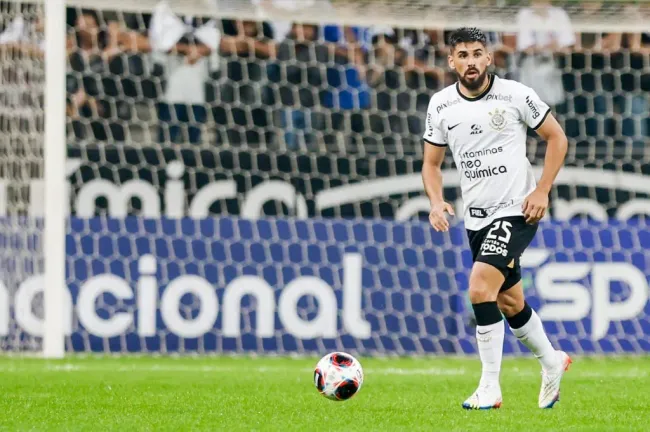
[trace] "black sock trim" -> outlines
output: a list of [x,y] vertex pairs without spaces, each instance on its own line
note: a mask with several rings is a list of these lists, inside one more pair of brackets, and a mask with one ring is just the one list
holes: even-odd
[[502,321],[502,315],[499,309],[496,300],[492,302],[485,302],[476,304],[472,304],[476,320],[477,325],[481,326],[485,326],[494,324]]
[[523,309],[512,317],[505,317],[509,325],[512,329],[517,329],[523,327],[530,319],[532,315],[532,309],[525,301]]

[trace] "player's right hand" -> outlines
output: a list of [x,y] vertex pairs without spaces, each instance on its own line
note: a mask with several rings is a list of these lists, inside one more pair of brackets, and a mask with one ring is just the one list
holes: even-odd
[[429,216],[430,223],[435,230],[439,232],[445,232],[449,230],[449,223],[445,215],[445,211],[446,212],[453,216],[455,215],[454,211],[452,207],[449,203],[445,202],[441,202],[433,205],[432,206]]

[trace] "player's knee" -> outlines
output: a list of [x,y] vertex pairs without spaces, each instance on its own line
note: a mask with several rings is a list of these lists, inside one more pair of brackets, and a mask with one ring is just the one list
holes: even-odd
[[485,265],[476,265],[472,271],[470,276],[469,291],[470,300],[473,304],[492,301],[496,301],[500,287],[503,282],[503,277],[497,269],[491,266]]
[[470,283],[469,295],[471,303],[474,304],[486,302],[495,301],[497,296],[494,288],[487,285],[483,283]]

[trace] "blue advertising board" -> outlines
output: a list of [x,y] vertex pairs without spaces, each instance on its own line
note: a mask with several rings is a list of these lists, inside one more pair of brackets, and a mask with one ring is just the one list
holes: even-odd
[[[70,292],[66,325],[69,350],[103,352],[238,352],[318,354],[335,348],[368,355],[397,354],[472,354],[476,352],[471,312],[467,299],[468,277],[472,264],[463,225],[456,222],[448,233],[436,233],[425,223],[370,220],[298,219],[144,219],[136,217],[112,218],[71,219],[67,243],[67,282]],[[572,353],[621,353],[650,352],[650,305],[648,301],[648,281],[650,230],[644,224],[615,222],[601,223],[544,222],[522,262],[524,286],[529,303],[537,309],[554,344]],[[3,312],[15,317],[18,324],[36,321],[32,311],[18,310],[18,302],[29,303],[46,281],[36,274],[12,290],[0,285],[11,300]],[[526,351],[508,331],[504,351],[511,355]]]

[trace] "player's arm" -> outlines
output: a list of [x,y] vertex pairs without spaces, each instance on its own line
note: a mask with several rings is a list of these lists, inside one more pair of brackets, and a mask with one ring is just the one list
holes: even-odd
[[542,175],[535,190],[525,199],[522,209],[528,223],[536,223],[544,216],[547,210],[549,202],[549,194],[556,177],[564,162],[568,146],[568,142],[565,134],[561,127],[553,115],[549,113],[536,130],[539,136],[547,142],[547,145]]
[[422,172],[423,183],[425,191],[431,203],[431,210],[429,216],[429,221],[435,230],[446,232],[449,228],[449,223],[445,216],[445,211],[454,216],[454,211],[450,204],[446,203],[443,197],[442,174],[441,168],[445,153],[446,147],[426,142],[424,144],[424,154]]

